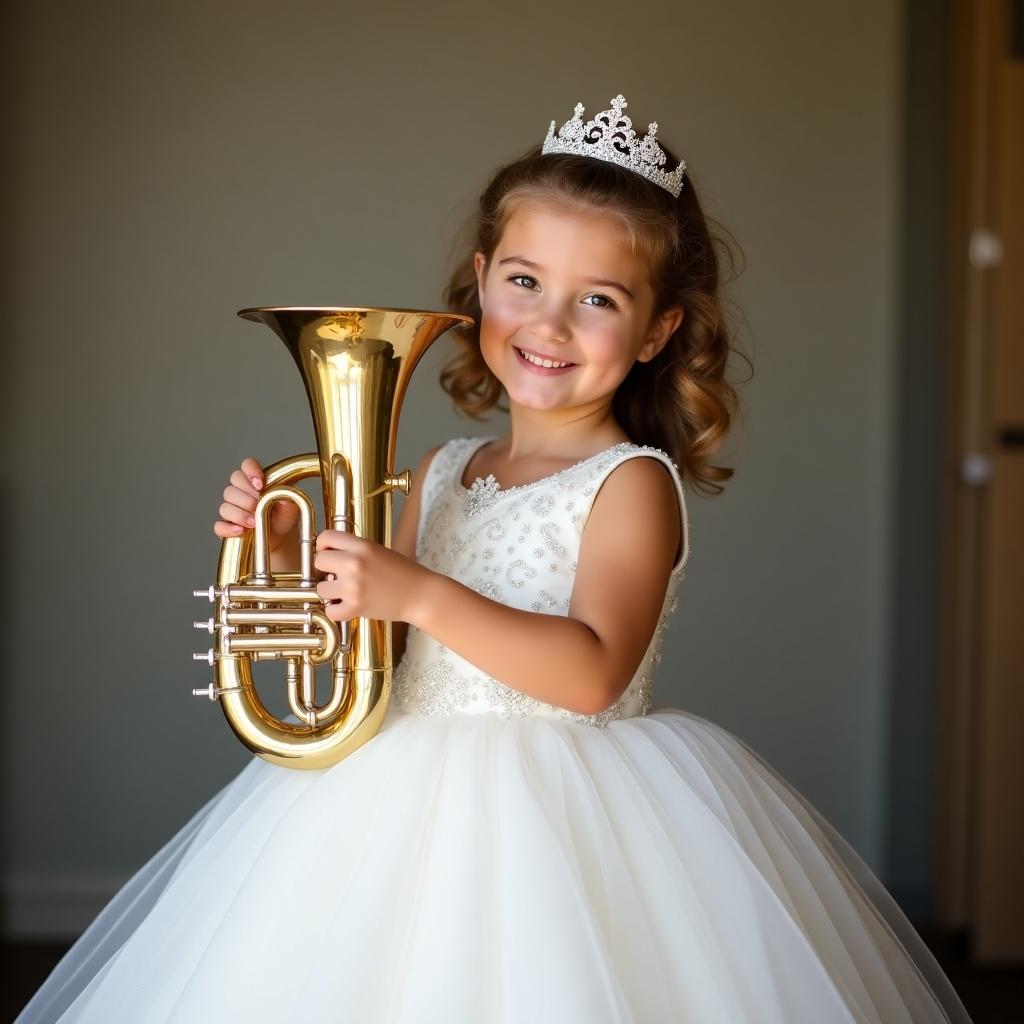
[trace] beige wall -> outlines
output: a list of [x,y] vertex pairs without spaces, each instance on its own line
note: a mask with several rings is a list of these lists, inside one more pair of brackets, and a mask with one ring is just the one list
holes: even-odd
[[[744,738],[820,808],[877,870],[883,870],[888,730],[891,503],[895,425],[903,46],[900,7],[895,2],[660,4],[499,4],[70,3],[23,4],[13,53],[13,273],[5,342],[9,410],[17,441],[3,467],[3,882],[11,928],[83,919],[248,759],[216,708],[189,695],[207,676],[190,661],[200,607],[190,590],[211,582],[218,546],[210,528],[227,472],[246,453],[270,460],[311,446],[309,414],[293,365],[272,335],[233,316],[248,304],[389,304],[437,308],[450,240],[490,171],[526,148],[581,100],[594,112],[622,90],[637,121],[660,120],[662,136],[684,154],[708,210],[738,236],[749,266],[731,294],[745,315],[742,340],[755,359],[735,480],[719,500],[692,498],[693,552],[655,697],[714,719]],[[435,381],[444,341],[418,373],[403,422],[402,465],[450,435],[501,431],[456,419]]]

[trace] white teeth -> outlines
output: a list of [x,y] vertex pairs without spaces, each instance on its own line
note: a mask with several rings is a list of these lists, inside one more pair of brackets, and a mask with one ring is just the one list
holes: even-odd
[[546,368],[559,368],[572,365],[570,362],[558,362],[548,359],[542,359],[531,354],[523,350],[517,350],[527,361]]

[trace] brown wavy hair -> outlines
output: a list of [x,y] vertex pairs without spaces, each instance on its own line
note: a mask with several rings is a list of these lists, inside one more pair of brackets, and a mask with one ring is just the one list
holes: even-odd
[[[718,494],[735,470],[709,462],[728,434],[738,404],[736,391],[726,376],[727,362],[734,345],[722,311],[719,246],[735,271],[734,253],[723,237],[713,237],[697,196],[689,166],[678,199],[634,171],[594,158],[565,154],[542,155],[539,145],[495,173],[456,242],[452,262],[454,266],[443,296],[448,310],[473,317],[477,326],[451,333],[460,350],[441,368],[441,385],[464,415],[480,421],[491,408],[509,411],[501,402],[505,389],[483,360],[479,342],[480,307],[474,263],[474,251],[481,251],[489,262],[512,215],[524,202],[540,202],[577,211],[595,210],[619,218],[632,252],[645,260],[655,298],[653,318],[671,308],[683,307],[683,321],[654,359],[635,363],[613,397],[613,417],[634,443],[662,448],[677,463],[684,478],[705,493]],[[679,158],[661,143],[673,167]]]

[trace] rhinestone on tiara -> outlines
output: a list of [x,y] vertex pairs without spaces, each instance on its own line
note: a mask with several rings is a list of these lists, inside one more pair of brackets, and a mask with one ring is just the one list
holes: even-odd
[[685,161],[681,160],[672,173],[663,170],[667,157],[656,140],[658,122],[649,123],[647,134],[639,141],[630,118],[621,111],[628,105],[622,94],[611,99],[611,108],[602,112],[585,124],[581,118],[585,108],[581,102],[576,104],[573,117],[555,133],[556,122],[552,120],[541,153],[565,153],[591,157],[615,163],[638,173],[669,191],[676,198],[682,189]]

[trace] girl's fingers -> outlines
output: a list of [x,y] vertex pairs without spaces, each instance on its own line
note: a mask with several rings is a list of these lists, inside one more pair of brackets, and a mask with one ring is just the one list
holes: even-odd
[[255,525],[255,520],[249,510],[227,502],[223,502],[219,507],[218,513],[221,519],[228,524],[233,524],[245,527],[250,527]]
[[229,483],[223,493],[224,500],[219,507],[220,518],[214,525],[214,534],[221,538],[236,537],[255,525],[253,513],[264,483],[262,468],[257,460],[250,458],[245,458],[238,469],[231,472]]
[[252,512],[255,510],[258,498],[250,492],[241,488],[230,485],[223,491],[223,496],[226,502]]
[[241,464],[241,470],[247,479],[257,491],[261,490],[264,482],[263,471],[259,463],[254,458],[244,458]]
[[240,469],[236,469],[232,473],[229,479],[230,484],[255,496],[258,496],[259,492],[255,487],[251,479]]

